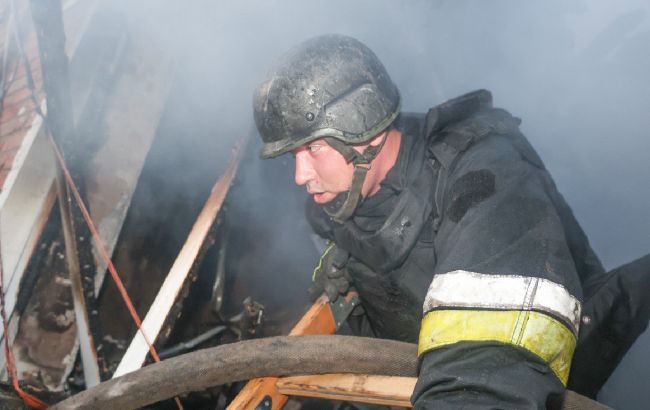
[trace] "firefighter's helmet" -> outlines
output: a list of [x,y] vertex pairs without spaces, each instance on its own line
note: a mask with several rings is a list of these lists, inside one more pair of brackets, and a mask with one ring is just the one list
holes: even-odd
[[389,126],[399,113],[400,97],[398,90],[378,58],[366,45],[351,37],[335,34],[328,34],[309,39],[290,50],[262,84],[257,89],[254,96],[254,115],[256,124],[264,142],[261,158],[271,158],[290,151],[307,142],[326,137],[336,139],[346,144],[357,144],[366,142]]

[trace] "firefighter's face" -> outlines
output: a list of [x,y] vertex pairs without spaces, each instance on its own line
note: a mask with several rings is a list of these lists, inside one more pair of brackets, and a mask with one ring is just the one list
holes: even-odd
[[[293,151],[295,159],[295,182],[299,185],[305,185],[308,192],[316,203],[323,204],[331,201],[340,193],[350,190],[354,169],[353,165],[347,162],[341,154],[333,148],[322,138],[303,145]],[[362,151],[366,146],[362,145],[354,148]]]

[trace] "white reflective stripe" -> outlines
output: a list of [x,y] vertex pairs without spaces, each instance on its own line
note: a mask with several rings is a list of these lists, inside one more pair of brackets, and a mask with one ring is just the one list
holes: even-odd
[[428,290],[424,304],[424,314],[436,308],[446,307],[495,309],[506,310],[535,310],[551,314],[573,326],[572,331],[577,335],[580,323],[581,303],[562,286],[546,279],[521,276],[517,275],[495,275],[458,270],[435,276]]

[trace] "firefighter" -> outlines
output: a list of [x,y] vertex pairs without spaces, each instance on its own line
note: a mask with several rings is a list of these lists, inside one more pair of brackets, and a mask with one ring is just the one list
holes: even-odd
[[421,364],[418,382],[412,398],[415,408],[465,408],[535,409],[558,406],[562,401],[581,327],[592,318],[584,315],[584,298],[597,293],[609,279],[583,232],[540,159],[519,129],[520,120],[492,105],[492,95],[483,89],[452,99],[421,114],[400,112],[400,93],[374,52],[357,40],[343,35],[324,35],[307,40],[289,51],[254,93],[254,118],[263,142],[262,159],[290,153],[295,157],[295,182],[308,190],[307,217],[316,232],[330,241],[315,271],[332,302],[352,286],[358,291],[364,312],[350,323],[359,334],[418,343]]

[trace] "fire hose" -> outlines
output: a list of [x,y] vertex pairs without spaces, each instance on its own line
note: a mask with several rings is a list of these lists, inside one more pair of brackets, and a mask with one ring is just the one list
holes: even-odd
[[[318,336],[285,336],[243,341],[192,352],[153,364],[115,379],[110,380],[77,394],[53,406],[52,410],[79,409],[133,409],[186,393],[228,383],[268,376],[289,376],[311,374],[345,373],[358,374],[374,374],[392,376],[417,376],[417,347],[413,344],[381,339],[334,335]],[[604,410],[606,406],[573,392],[567,391],[563,406],[563,410]]]

